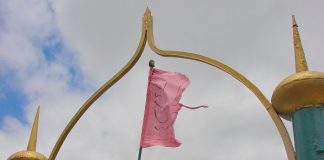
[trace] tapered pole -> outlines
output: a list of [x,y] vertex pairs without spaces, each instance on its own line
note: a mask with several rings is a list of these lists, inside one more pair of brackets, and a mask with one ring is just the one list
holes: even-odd
[[38,126],[39,116],[40,108],[38,105],[37,111],[35,116],[33,125],[30,136],[29,142],[27,147],[27,151],[36,151],[37,138]]

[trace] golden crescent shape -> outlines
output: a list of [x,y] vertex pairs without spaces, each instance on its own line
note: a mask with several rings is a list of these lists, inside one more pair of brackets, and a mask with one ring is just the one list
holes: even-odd
[[104,84],[87,100],[73,117],[65,128],[63,132],[62,132],[53,149],[48,160],[55,160],[56,157],[61,147],[67,136],[78,121],[91,105],[104,93],[112,86],[117,82],[127,73],[128,73],[137,62],[142,54],[145,47],[146,41],[146,32],[145,27],[142,27],[142,32],[139,44],[133,56],[125,66],[108,81]]
[[199,61],[210,65],[220,69],[227,73],[233,77],[238,80],[243,84],[252,92],[253,92],[263,105],[265,107],[276,126],[280,134],[283,141],[285,147],[288,160],[295,160],[295,153],[291,140],[287,131],[282,121],[277,114],[269,101],[263,94],[254,84],[241,74],[230,67],[214,59],[201,55],[187,52],[177,51],[172,51],[162,50],[157,47],[154,40],[153,31],[153,21],[152,19],[150,20],[151,24],[147,25],[148,26],[147,31],[147,35],[148,43],[151,49],[156,53],[161,56],[168,57],[173,57],[182,58]]

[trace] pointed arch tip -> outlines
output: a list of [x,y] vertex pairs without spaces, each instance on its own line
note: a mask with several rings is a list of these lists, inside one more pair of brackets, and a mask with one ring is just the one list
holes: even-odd
[[151,11],[149,7],[147,7],[144,15],[151,15]]
[[149,8],[150,7],[147,7],[145,13],[143,17],[143,28],[144,30],[148,30],[152,28],[153,22],[153,18],[151,14],[151,12]]

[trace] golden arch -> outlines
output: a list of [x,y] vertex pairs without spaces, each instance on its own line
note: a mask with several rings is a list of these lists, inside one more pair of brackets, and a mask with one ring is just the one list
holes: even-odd
[[153,31],[153,18],[148,7],[143,17],[141,38],[138,46],[133,56],[125,66],[108,81],[99,88],[81,107],[78,111],[72,118],[64,130],[61,134],[54,147],[50,155],[49,160],[55,160],[56,157],[63,143],[72,129],[78,121],[91,105],[104,93],[112,86],[121,79],[124,75],[128,73],[137,62],[141,56],[145,47],[147,41],[150,48],[156,53],[161,56],[168,57],[173,57],[189,59],[199,61],[208,64],[217,68],[227,73],[233,77],[238,80],[248,88],[259,100],[263,105],[272,119],[276,126],[278,130],[283,142],[285,147],[288,160],[295,160],[295,152],[291,140],[287,131],[282,121],[277,114],[269,101],[263,94],[254,84],[241,74],[230,67],[214,59],[201,55],[187,52],[177,51],[172,51],[162,50],[157,47],[154,40]]

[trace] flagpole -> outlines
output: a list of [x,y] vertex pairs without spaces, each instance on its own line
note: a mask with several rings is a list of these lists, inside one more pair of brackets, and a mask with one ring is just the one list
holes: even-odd
[[[155,61],[154,60],[150,60],[149,63],[150,70],[152,70],[155,66]],[[139,149],[138,156],[138,160],[141,160],[142,151],[142,147],[141,144],[140,143]],[[143,133],[143,128],[145,120],[143,122],[142,131],[142,135]],[[142,141],[142,137],[143,138],[141,135],[141,142],[139,143],[143,142]],[[145,119],[145,114],[144,117]],[[150,73],[151,75],[151,72]]]
[[142,151],[142,147],[141,146],[139,147],[138,160],[141,160]]

